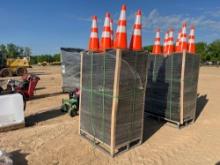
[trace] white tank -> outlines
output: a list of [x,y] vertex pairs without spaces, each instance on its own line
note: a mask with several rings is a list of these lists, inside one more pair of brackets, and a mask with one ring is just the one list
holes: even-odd
[[0,127],[3,127],[12,125],[22,123],[24,122],[24,105],[23,98],[21,94],[10,94],[6,95],[0,95]]

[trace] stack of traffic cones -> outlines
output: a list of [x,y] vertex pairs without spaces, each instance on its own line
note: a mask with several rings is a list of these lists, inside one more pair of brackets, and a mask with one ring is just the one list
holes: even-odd
[[92,22],[91,31],[89,43],[89,50],[92,51],[98,51],[99,49],[99,42],[98,33],[97,20],[97,16],[93,16],[92,18]]
[[153,49],[152,53],[155,54],[161,54],[161,50],[160,39],[160,29],[157,29],[156,32],[156,36],[155,37]]
[[179,30],[178,35],[176,42],[175,48],[175,52],[179,52],[180,49],[179,48],[180,39],[181,35],[181,30]]
[[111,14],[107,12],[105,18],[103,30],[102,34],[101,43],[101,50],[104,51],[107,49],[113,48],[112,47],[111,32],[110,19],[111,21],[110,15]]
[[164,42],[163,47],[163,54],[166,55],[167,53],[168,43],[169,33],[168,30],[165,34]]
[[179,50],[180,52],[187,51],[187,41],[186,26],[187,26],[186,23],[183,23],[182,28],[180,39],[179,46]]
[[142,50],[142,36],[141,31],[142,27],[141,18],[142,14],[141,10],[138,10],[136,14],[136,16],[135,23],[133,28],[133,32],[130,43],[130,49],[135,51],[139,51]]
[[127,47],[127,38],[126,23],[127,25],[126,16],[126,6],[124,5],[122,5],[121,11],[118,23],[117,31],[116,32],[115,42],[114,46],[115,48],[126,49]]
[[[127,35],[126,26],[127,22],[126,17],[126,6],[122,5],[116,33],[114,39],[113,36],[114,35],[113,28],[113,21],[110,16],[110,13],[107,12],[105,18],[103,30],[101,39],[101,43],[99,46],[98,32],[97,21],[97,17],[95,16],[92,17],[92,24],[90,37],[89,44],[89,51],[97,51],[101,50],[104,51],[107,49],[115,48],[118,49],[127,49]],[[186,23],[183,23],[178,35],[176,42],[174,47],[174,31],[172,28],[165,33],[165,37],[163,46],[163,50],[161,50],[160,37],[160,32],[159,28],[156,32],[152,54],[159,54],[163,53],[166,56],[171,54],[175,52],[183,52],[185,51],[194,54],[196,50],[195,45],[195,27],[191,26],[190,32],[187,43]],[[137,12],[130,43],[130,49],[134,51],[138,51],[142,50],[142,25],[141,21],[142,13],[139,9]]]
[[114,40],[113,36],[114,36],[113,23],[113,19],[111,17],[110,21],[110,25],[111,39],[111,44],[113,48],[114,46]]
[[169,55],[173,53],[174,51],[174,42],[173,29],[169,29],[169,35],[167,45],[167,54]]
[[194,54],[196,53],[195,40],[195,29],[194,25],[192,25],[190,31],[189,39],[188,44],[188,52]]
[[[190,31],[189,37],[187,43],[186,23],[183,23],[182,28],[179,30],[177,39],[174,47],[174,30],[172,29],[168,30],[165,34],[164,42],[163,47],[163,54],[166,56],[171,54],[175,52],[179,53],[184,51],[188,52],[192,54],[195,54],[196,50],[195,41],[195,29],[194,25],[191,26]],[[157,31],[152,53],[154,54],[158,54],[157,50],[156,52],[156,47],[157,47],[159,43],[157,37],[158,33]]]

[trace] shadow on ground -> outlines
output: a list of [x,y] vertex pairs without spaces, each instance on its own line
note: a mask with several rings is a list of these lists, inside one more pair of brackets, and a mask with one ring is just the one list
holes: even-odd
[[145,142],[147,140],[161,128],[166,122],[164,121],[157,122],[159,121],[152,118],[146,118],[145,116],[144,123],[144,127],[143,138],[143,142]]
[[38,87],[34,90],[41,90],[46,89],[46,87]]
[[37,124],[38,123],[48,120],[58,117],[65,114],[66,113],[61,112],[60,107],[56,107],[56,108],[51,109],[43,112],[28,116],[25,118],[25,122],[27,127],[33,126]]
[[31,100],[39,99],[48,97],[57,96],[65,93],[61,92],[54,92],[56,93],[52,93],[46,94],[36,95],[31,98]]
[[21,153],[21,150],[17,150],[13,151],[9,153],[10,157],[13,161],[13,164],[16,165],[27,165],[28,163],[27,159],[26,161],[26,156],[30,154],[26,153]]
[[39,75],[37,76],[44,75],[50,75],[50,73],[40,72],[29,72],[30,74]]
[[208,101],[207,94],[203,95],[199,95],[198,93],[197,98],[196,113],[195,119],[196,121],[201,114],[209,100]]
[[220,161],[219,161],[214,165],[220,165]]
[[[162,120],[159,122],[153,118],[145,118],[144,125],[143,141],[145,142],[148,139],[162,127],[166,122]],[[196,114],[195,119],[196,121],[201,114],[205,108],[205,107],[209,100],[208,99],[206,94],[204,95],[199,95],[198,93],[197,97],[197,101]]]

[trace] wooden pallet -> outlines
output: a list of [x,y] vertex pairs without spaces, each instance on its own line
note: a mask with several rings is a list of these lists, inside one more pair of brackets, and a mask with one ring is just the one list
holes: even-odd
[[192,119],[183,120],[183,123],[169,119],[165,117],[150,113],[146,112],[145,113],[145,117],[147,118],[151,118],[155,119],[159,121],[167,121],[167,122],[166,124],[180,129],[181,128],[182,128],[194,123],[194,121],[196,120]]
[[142,143],[142,140],[139,138],[134,139],[128,142],[126,142],[122,144],[115,146],[115,149],[114,153],[111,153],[111,146],[107,145],[109,144],[104,143],[100,140],[96,138],[90,134],[82,130],[80,130],[80,134],[81,136],[100,150],[104,152],[106,154],[112,157],[118,156],[119,155],[131,149],[136,147]]
[[22,122],[22,123],[10,125],[8,126],[0,127],[0,132],[4,132],[18,129],[26,127],[25,126],[25,122]]

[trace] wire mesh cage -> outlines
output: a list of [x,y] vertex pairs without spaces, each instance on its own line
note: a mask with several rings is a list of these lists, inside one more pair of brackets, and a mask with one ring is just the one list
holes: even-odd
[[146,90],[145,107],[145,112],[149,115],[156,117],[162,118],[166,120],[181,126],[190,121],[194,121],[196,112],[197,90],[198,79],[199,73],[199,66],[200,60],[199,55],[195,55],[184,52],[185,53],[177,53],[170,55],[166,57],[159,55],[149,55],[148,62],[148,81]]
[[80,82],[80,52],[84,50],[83,49],[73,48],[61,48],[61,58],[62,84],[62,88],[63,92],[73,92],[71,91],[75,88],[79,88]]
[[81,56],[81,82],[80,123],[80,134],[96,144],[113,156],[117,153],[124,151],[142,142],[143,130],[144,108],[144,101],[146,81],[147,61],[147,56],[146,52],[136,52],[125,50],[110,50],[104,53],[99,53],[83,52]]

